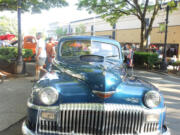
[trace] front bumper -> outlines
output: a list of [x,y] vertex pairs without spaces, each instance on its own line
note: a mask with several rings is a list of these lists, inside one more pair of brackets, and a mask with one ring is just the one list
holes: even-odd
[[[38,134],[37,134],[31,131],[27,126],[25,122],[23,122],[22,129],[22,134],[25,135],[40,135]],[[161,134],[159,133],[153,135],[171,135],[169,128],[166,127],[165,131]],[[150,134],[138,134],[139,135],[152,135],[152,133]],[[76,135],[72,133],[68,134],[65,134],[68,135]],[[57,135],[65,135],[63,132],[63,134],[59,134],[59,132]],[[54,133],[52,134],[54,135]],[[51,135],[50,133],[49,135]],[[137,135],[137,134],[136,134],[136,135]]]
[[36,134],[32,132],[27,126],[25,122],[25,120],[22,125],[22,134],[25,135],[34,135]]

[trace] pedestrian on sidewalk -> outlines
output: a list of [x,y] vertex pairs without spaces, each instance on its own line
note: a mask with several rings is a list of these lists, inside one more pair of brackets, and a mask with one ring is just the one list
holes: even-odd
[[46,57],[47,56],[46,53],[45,41],[42,39],[42,33],[40,32],[36,34],[37,41],[36,50],[36,58],[35,56],[36,60],[36,76],[35,81],[39,80],[40,76],[40,72],[43,71],[45,73],[48,71],[42,67],[44,66],[42,65],[45,65]]
[[129,51],[128,55],[127,56],[127,63],[128,67],[133,67],[133,56],[134,52],[130,45],[128,43],[126,46]]
[[46,51],[47,55],[46,62],[46,69],[49,73],[51,70],[53,60],[54,59],[56,54],[55,49],[55,42],[54,44],[53,39],[54,38],[50,37],[47,44],[46,45]]

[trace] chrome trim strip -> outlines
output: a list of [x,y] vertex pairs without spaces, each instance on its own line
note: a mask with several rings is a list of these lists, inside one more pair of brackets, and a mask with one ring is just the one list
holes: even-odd
[[[73,117],[73,129],[75,129],[76,123],[75,121],[75,117]],[[76,114],[76,110],[74,110],[74,116],[78,115]]]
[[[38,112],[36,118],[36,123],[37,123],[38,123],[40,111],[42,110],[38,109]],[[36,124],[36,129],[35,128],[36,135],[38,130],[38,125]]]
[[85,76],[81,74],[79,74],[71,70],[66,68],[67,67],[64,67],[62,63],[56,60],[55,59],[54,64],[60,71],[65,73],[73,77],[78,79],[85,80]]
[[23,122],[22,127],[22,134],[25,135],[35,135],[35,133],[34,133],[30,130],[28,129],[25,123],[26,122]]
[[28,107],[36,110],[40,109],[41,110],[46,111],[55,110],[59,110],[59,106],[42,106],[36,105],[32,103],[31,103],[30,99],[28,99],[27,104]]
[[[70,113],[70,117],[69,115],[70,119],[70,123],[73,123],[72,122],[72,118],[73,114],[71,109]],[[69,126],[70,130],[71,128],[71,124]]]
[[99,119],[98,126],[98,130],[101,130],[101,125],[102,127],[101,123],[102,125],[101,120],[102,122],[102,117],[103,111],[99,111]]
[[[80,124],[79,123],[80,119],[80,115],[79,112],[81,111],[77,111],[76,114],[77,121],[75,122],[77,122],[76,125],[75,131],[78,132],[79,132],[79,128],[78,130]],[[79,110],[78,106],[77,107]]]
[[91,91],[95,94],[113,94],[117,92],[115,91],[113,91],[103,92],[95,90],[93,90]]

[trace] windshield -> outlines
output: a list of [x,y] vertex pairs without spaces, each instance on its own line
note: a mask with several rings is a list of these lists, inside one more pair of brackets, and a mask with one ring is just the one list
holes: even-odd
[[61,56],[73,56],[90,55],[98,55],[100,56],[112,58],[119,59],[119,51],[118,47],[112,44],[105,43],[101,42],[97,42],[93,41],[93,42],[83,40],[79,41],[74,41],[75,40],[71,41],[67,41],[62,44],[61,51]]

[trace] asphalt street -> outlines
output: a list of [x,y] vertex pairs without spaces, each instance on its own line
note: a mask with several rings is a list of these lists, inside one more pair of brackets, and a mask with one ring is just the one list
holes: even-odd
[[[27,76],[28,77],[18,78],[13,78],[9,80],[6,80],[5,83],[0,85],[0,122],[0,135],[21,135],[21,127],[24,117],[25,119],[26,113],[26,102],[27,98],[30,93],[32,85],[31,81],[29,81],[33,79],[33,76]],[[180,127],[179,129],[180,121],[180,78],[178,78],[166,75],[160,74],[144,71],[136,70],[135,73],[136,76],[140,76],[143,79],[151,82],[160,89],[161,93],[163,94],[165,98],[165,102],[167,106],[167,123],[172,133],[172,135],[179,135],[180,133]],[[29,65],[28,63],[27,70],[33,75],[34,73],[34,64],[30,63]]]

